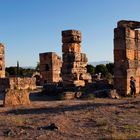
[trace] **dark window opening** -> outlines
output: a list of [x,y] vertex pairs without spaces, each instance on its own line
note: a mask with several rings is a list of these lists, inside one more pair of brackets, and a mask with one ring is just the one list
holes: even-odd
[[50,65],[46,64],[45,69],[47,71],[49,71],[49,66]]

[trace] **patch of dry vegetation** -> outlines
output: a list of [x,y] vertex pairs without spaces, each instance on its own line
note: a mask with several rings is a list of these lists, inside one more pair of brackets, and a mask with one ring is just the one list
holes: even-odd
[[[121,139],[131,139],[140,138],[140,97],[134,98],[136,99],[126,98],[118,100],[108,99],[100,99],[96,98],[93,100],[74,100],[64,101],[66,100],[60,101],[44,101],[44,99],[39,101],[33,101],[31,105],[29,106],[10,108],[6,108],[0,107],[0,139],[4,138],[27,139],[38,139],[42,140],[48,138],[51,140],[60,139],[64,139],[77,140],[86,139],[90,140],[95,139],[114,139],[112,140]],[[53,122],[59,129],[53,130],[45,129]]]

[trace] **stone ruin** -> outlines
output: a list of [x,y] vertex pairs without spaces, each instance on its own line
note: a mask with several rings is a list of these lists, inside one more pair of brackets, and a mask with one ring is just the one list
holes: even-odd
[[87,59],[86,54],[82,53],[81,52],[81,46],[82,36],[80,31],[76,30],[64,30],[66,31],[62,31],[62,60],[61,62],[61,57],[57,56],[54,52],[42,53],[40,53],[40,72],[42,76],[43,82],[44,80],[43,92],[47,93],[49,95],[56,96],[61,94],[64,98],[71,99],[76,98],[80,95],[78,91],[79,87],[84,87],[86,84],[91,83],[92,79],[91,75],[87,72],[87,67],[86,69],[87,63]]
[[130,77],[133,76],[135,77],[136,81],[136,92],[139,93],[140,89],[140,31],[136,29],[140,28],[140,22],[132,21],[127,21],[123,20],[118,22],[117,28],[114,29],[114,62],[115,66],[114,73],[114,87],[120,95],[126,95],[130,93]]
[[6,89],[25,90],[32,90],[36,89],[36,79],[35,77],[29,78],[31,77],[6,77],[4,78],[0,78],[0,90],[1,92],[5,90]]
[[91,82],[91,75],[88,73],[87,72],[86,65],[87,67],[87,59],[86,54],[82,53],[81,52],[81,43],[82,39],[81,36],[81,32],[77,30],[65,30],[67,31],[62,31],[62,51],[63,59],[61,62],[61,57],[60,57],[53,52],[42,53],[41,52],[39,56],[40,58],[40,72],[42,76],[44,83],[55,83],[62,82],[64,86],[72,87],[85,86],[85,84]]
[[55,82],[53,83],[57,82],[56,83],[61,81],[61,75],[60,77],[61,72],[61,68],[62,64],[61,57],[60,57],[54,52],[48,52],[46,53],[41,53],[39,54],[40,60],[40,73],[42,76],[43,83],[51,83]]
[[87,60],[86,54],[82,53],[81,52],[81,46],[82,36],[80,31],[76,30],[64,30],[66,31],[62,31],[62,44],[63,59],[62,70],[62,76],[63,84],[66,86],[76,86],[76,87],[80,86],[84,87],[86,82],[87,83],[91,82],[91,78],[90,74],[87,73],[87,69],[86,69],[88,58]]
[[[57,83],[62,82],[64,87],[84,87],[86,84],[91,82],[91,76],[87,72],[86,65],[87,67],[87,58],[85,54],[81,52],[81,46],[82,36],[80,31],[76,30],[66,30],[62,32],[62,48],[63,58],[62,56],[63,61],[61,61],[61,57],[59,57],[56,53],[52,52],[42,53],[40,55],[40,72],[42,76],[43,83]],[[114,77],[114,87],[119,95],[125,95],[129,94],[130,90],[130,76],[134,76],[136,80],[136,90],[138,94],[140,90],[140,31],[137,29],[140,28],[140,22],[132,21],[127,21],[123,20],[118,22],[117,28],[114,29],[114,62],[115,66]],[[5,68],[4,51],[4,47],[0,42],[0,91],[5,91],[4,106],[23,105],[30,103],[29,96],[29,91],[26,89],[35,89],[36,87],[35,83],[35,79],[30,78],[12,77],[5,78]],[[75,93],[71,91],[65,96],[70,99],[75,97]]]
[[0,43],[0,78],[4,78],[5,76],[5,58],[4,55],[5,57],[4,53],[5,55],[4,49],[4,45]]
[[4,48],[5,50],[4,45],[3,46],[0,42],[0,94],[4,95],[3,105],[6,106],[23,105],[28,104],[30,103],[29,96],[29,90],[33,90],[36,89],[36,79],[33,77],[20,77],[16,76],[12,77],[5,77],[5,63],[4,54],[5,56]]
[[4,94],[3,105],[6,106],[24,105],[28,104],[30,103],[29,96],[29,91],[32,90],[36,89],[36,78],[24,77],[6,77],[4,78],[0,78],[0,94]]

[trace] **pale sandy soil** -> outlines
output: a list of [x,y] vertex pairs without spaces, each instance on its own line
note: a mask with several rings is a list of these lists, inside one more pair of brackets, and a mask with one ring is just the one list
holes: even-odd
[[[135,98],[126,98],[117,100],[115,99],[109,99],[97,98],[93,100],[82,100],[60,101],[47,101],[47,98],[44,96],[37,96],[37,92],[31,95],[31,106],[23,106],[11,108],[5,107],[0,107],[0,140],[12,140],[10,139],[19,140],[51,140],[85,140],[108,139],[140,139],[140,97]],[[59,128],[51,131],[48,127],[52,122]]]

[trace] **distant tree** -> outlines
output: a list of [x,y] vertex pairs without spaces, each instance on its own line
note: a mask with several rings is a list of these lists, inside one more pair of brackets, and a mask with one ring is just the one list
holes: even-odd
[[108,70],[106,66],[102,64],[98,65],[95,67],[95,73],[98,73],[96,74],[101,73],[102,75],[103,76],[105,77],[108,73]]
[[40,70],[40,62],[37,62],[37,64],[35,70],[38,71]]
[[111,73],[107,73],[105,77],[108,81],[110,83],[114,82],[113,81],[113,77]]
[[6,72],[10,75],[8,76],[12,75],[16,75],[17,73],[17,67],[7,67],[6,70]]
[[86,68],[87,68],[87,72],[91,74],[92,76],[95,72],[95,67],[89,64],[88,64]]
[[17,61],[17,73],[18,77],[20,73],[19,62],[20,61]]
[[[6,74],[7,72],[9,76],[17,76],[15,75],[22,76],[30,76],[34,73],[32,72],[35,72],[35,69],[29,68],[23,68],[15,66],[16,67],[7,67],[6,70]],[[18,72],[18,73],[17,74],[17,72]]]
[[108,72],[112,74],[113,76],[114,74],[114,63],[110,63],[106,64],[106,65]]

